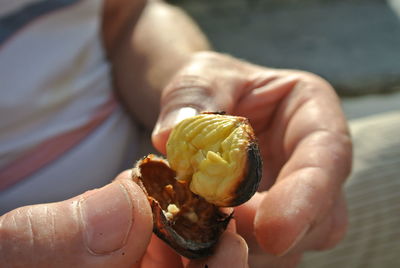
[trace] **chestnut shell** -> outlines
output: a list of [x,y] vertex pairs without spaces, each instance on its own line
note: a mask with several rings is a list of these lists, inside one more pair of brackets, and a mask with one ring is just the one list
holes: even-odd
[[248,153],[247,169],[244,173],[243,180],[239,184],[236,189],[237,189],[235,197],[230,201],[229,206],[234,207],[242,204],[250,199],[256,192],[259,186],[261,180],[262,174],[262,168],[263,164],[260,156],[260,152],[257,143],[253,141],[254,142],[250,143],[247,149],[248,150],[247,155]]
[[[176,180],[176,172],[170,168],[166,160],[154,155],[149,155],[138,161],[132,173],[133,180],[138,183],[147,195],[153,214],[153,230],[156,235],[168,244],[180,254],[188,258],[193,259],[205,257],[211,255],[216,244],[220,236],[226,228],[232,216],[223,212],[217,207],[209,203],[199,196],[190,191],[188,183]],[[169,204],[174,204],[179,208],[179,212],[171,219],[166,216]],[[194,215],[195,212],[197,220],[190,219],[189,215]]]

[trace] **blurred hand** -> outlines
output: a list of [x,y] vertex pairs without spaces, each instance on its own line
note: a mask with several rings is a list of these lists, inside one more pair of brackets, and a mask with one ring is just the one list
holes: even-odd
[[342,185],[351,170],[352,147],[346,121],[342,113],[339,100],[331,86],[321,78],[309,73],[291,70],[280,70],[261,67],[221,54],[210,52],[196,53],[192,59],[174,78],[163,92],[160,115],[152,136],[154,146],[163,154],[168,136],[172,127],[184,118],[192,116],[202,111],[224,111],[230,114],[248,117],[256,132],[264,163],[263,177],[260,192],[249,201],[235,210],[238,232],[245,238],[250,248],[250,267],[293,267],[300,261],[303,251],[326,249],[332,247],[340,241],[345,233],[347,222],[346,207],[342,192]]
[[[130,171],[125,171],[118,176],[115,181],[100,189],[96,189],[62,202],[22,207],[12,211],[0,217],[0,267],[7,267],[169,267],[174,268],[183,267],[183,259],[152,234],[152,213],[147,199],[143,192],[130,178]],[[205,260],[193,262],[184,261],[190,267],[203,267],[207,264],[211,267],[223,267],[227,265],[231,267],[245,267],[247,260],[247,246],[243,239],[236,234],[233,225],[230,230],[224,234],[214,256]]]

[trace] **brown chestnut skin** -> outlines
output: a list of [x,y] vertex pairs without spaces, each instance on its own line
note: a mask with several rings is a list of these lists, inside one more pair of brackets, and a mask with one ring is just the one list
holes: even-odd
[[[169,166],[167,162],[163,159],[154,155],[150,155],[137,162],[132,172],[132,178],[143,190],[147,196],[153,212],[153,230],[155,234],[169,245],[181,255],[191,259],[203,258],[212,255],[215,246],[220,236],[226,228],[232,216],[223,212],[216,206],[207,202],[201,197],[194,194],[190,191],[187,183],[179,181],[175,179],[176,173]],[[169,204],[174,204],[179,208],[179,212],[171,218],[167,218],[168,208]]]

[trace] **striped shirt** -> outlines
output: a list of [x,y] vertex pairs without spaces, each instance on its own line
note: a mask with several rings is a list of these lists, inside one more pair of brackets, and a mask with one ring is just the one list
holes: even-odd
[[0,0],[0,169],[0,213],[17,206],[34,203],[60,200],[82,192],[87,189],[100,186],[112,178],[122,168],[121,164],[127,156],[134,133],[132,127],[113,97],[110,75],[110,67],[105,57],[101,41],[100,30],[103,0],[22,0],[16,1]]

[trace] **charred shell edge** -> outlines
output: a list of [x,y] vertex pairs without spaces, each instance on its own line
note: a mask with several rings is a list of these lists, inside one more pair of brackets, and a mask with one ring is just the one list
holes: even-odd
[[212,112],[208,111],[204,111],[204,112],[199,113],[202,114],[208,114],[221,115],[225,115],[227,114],[226,111],[218,111]]
[[249,144],[248,150],[248,154],[247,169],[245,177],[242,182],[238,185],[236,195],[237,198],[233,199],[229,205],[233,207],[241,204],[249,200],[256,192],[259,186],[261,180],[262,174],[262,168],[263,164],[261,159],[260,152],[258,145],[255,141]]
[[[161,239],[169,245],[176,251],[183,256],[192,259],[197,259],[206,257],[212,255],[214,251],[214,248],[217,243],[219,239],[219,235],[212,240],[206,243],[201,243],[189,240],[186,240],[182,237],[175,231],[170,223],[163,214],[162,210],[158,204],[154,204],[153,216],[154,222],[153,232]],[[225,230],[229,222],[233,216],[233,213],[228,216],[221,222],[217,223]],[[169,239],[169,237],[173,237],[173,240]],[[159,203],[154,200],[153,201],[155,203]],[[152,206],[153,209],[153,203]]]

